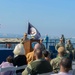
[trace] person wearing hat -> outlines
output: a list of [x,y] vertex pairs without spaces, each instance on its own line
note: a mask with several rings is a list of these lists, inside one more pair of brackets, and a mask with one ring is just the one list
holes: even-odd
[[59,68],[59,64],[63,57],[69,57],[65,55],[65,48],[63,47],[59,47],[58,49],[58,53],[57,57],[51,60],[51,62],[50,62],[53,68],[53,70],[55,73],[59,72],[60,66]]
[[[25,54],[26,52],[24,48],[23,42],[22,42],[18,44],[17,44],[14,49],[13,52],[14,53],[14,57],[13,62],[14,66],[18,66],[19,67],[20,66],[27,65],[27,59]],[[16,72],[18,75],[19,71],[20,73],[25,69],[20,69],[22,70],[17,70]]]
[[27,38],[27,33],[24,33],[23,40],[24,41],[29,40],[28,36]]
[[59,43],[56,44],[55,49],[58,50],[58,48],[62,46],[63,47],[65,47],[65,44],[64,44],[62,39],[60,39]]

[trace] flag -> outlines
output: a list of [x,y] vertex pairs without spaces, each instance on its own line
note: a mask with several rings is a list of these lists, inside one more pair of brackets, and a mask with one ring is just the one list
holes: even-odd
[[35,38],[33,39],[39,39],[41,36],[38,30],[30,23],[28,23],[28,34],[32,36],[33,37]]

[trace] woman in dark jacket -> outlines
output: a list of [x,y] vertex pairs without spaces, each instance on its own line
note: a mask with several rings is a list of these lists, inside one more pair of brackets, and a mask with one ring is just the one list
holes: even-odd
[[[24,48],[23,43],[21,43],[17,45],[16,46],[13,52],[15,56],[14,57],[14,58],[13,62],[14,66],[20,67],[19,66],[27,65],[27,60],[25,55],[25,51]],[[22,70],[17,70],[16,73],[22,72],[24,69],[20,69]]]

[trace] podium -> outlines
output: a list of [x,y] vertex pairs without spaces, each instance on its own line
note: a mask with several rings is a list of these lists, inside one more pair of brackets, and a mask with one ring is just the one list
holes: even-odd
[[40,40],[30,39],[31,40],[26,40],[24,43],[24,47],[26,54],[32,51],[33,51],[33,47],[31,46],[35,45],[35,44],[40,42]]

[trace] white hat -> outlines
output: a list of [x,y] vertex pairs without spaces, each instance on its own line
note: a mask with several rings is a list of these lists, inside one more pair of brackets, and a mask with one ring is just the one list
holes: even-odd
[[23,44],[19,43],[21,44],[17,44],[13,52],[15,55],[25,55],[25,52]]

